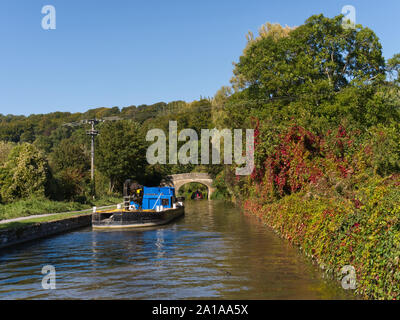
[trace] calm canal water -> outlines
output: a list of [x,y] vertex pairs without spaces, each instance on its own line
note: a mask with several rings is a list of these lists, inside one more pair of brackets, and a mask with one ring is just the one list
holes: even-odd
[[[342,289],[339,283],[323,279],[323,274],[295,249],[254,218],[243,215],[232,204],[220,201],[187,201],[186,206],[186,216],[172,223],[159,228],[130,231],[93,231],[87,228],[32,242],[7,249],[0,250],[0,299],[208,299],[348,299],[353,297],[349,292]],[[53,265],[56,270],[56,290],[44,290],[41,285],[42,277],[41,270],[44,265]]]

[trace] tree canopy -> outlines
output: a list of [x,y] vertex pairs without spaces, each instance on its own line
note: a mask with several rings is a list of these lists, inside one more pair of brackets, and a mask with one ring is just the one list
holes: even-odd
[[143,177],[146,164],[146,146],[143,134],[138,124],[130,121],[120,121],[116,122],[109,122],[102,125],[98,139],[98,143],[96,163],[97,167],[104,175],[110,179],[110,191],[113,191],[116,185],[121,186],[124,180],[129,177],[138,180]]
[[0,173],[1,197],[4,200],[8,201],[20,198],[28,198],[32,196],[44,196],[48,195],[48,189],[50,177],[50,172],[47,160],[43,154],[35,147],[31,144],[24,143],[14,148],[9,155],[7,161],[1,169]]

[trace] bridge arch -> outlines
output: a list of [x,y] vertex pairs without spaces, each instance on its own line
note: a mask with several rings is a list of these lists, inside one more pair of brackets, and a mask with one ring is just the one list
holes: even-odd
[[208,198],[210,201],[212,193],[216,190],[212,187],[213,179],[206,173],[184,173],[182,174],[176,174],[168,176],[166,180],[164,181],[164,185],[169,185],[174,187],[176,191],[177,192],[184,185],[188,183],[200,183],[206,186],[208,190]]

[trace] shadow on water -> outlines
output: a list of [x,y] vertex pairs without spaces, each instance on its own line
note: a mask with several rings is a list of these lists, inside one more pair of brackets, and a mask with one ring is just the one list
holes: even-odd
[[[351,293],[342,289],[338,282],[324,279],[323,274],[294,248],[260,223],[257,219],[243,215],[230,203],[219,201],[187,201],[185,216],[168,225],[156,228],[136,230],[93,231],[87,228],[9,248],[0,252],[0,299],[272,299],[355,299]],[[53,265],[56,270],[56,290],[44,290],[41,285],[42,277],[41,270],[44,265]]]

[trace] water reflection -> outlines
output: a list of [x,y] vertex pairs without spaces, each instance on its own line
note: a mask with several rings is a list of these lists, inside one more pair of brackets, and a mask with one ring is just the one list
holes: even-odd
[[[219,201],[188,201],[185,217],[169,225],[152,229],[115,231],[93,231],[89,228],[48,238],[0,251],[0,299],[188,299],[192,298],[243,299],[333,299],[352,298],[351,294],[341,289],[337,282],[324,280],[321,273],[297,251],[254,218],[242,215],[232,204]],[[41,286],[41,267],[48,264],[54,265],[57,272],[57,290],[43,290]]]

